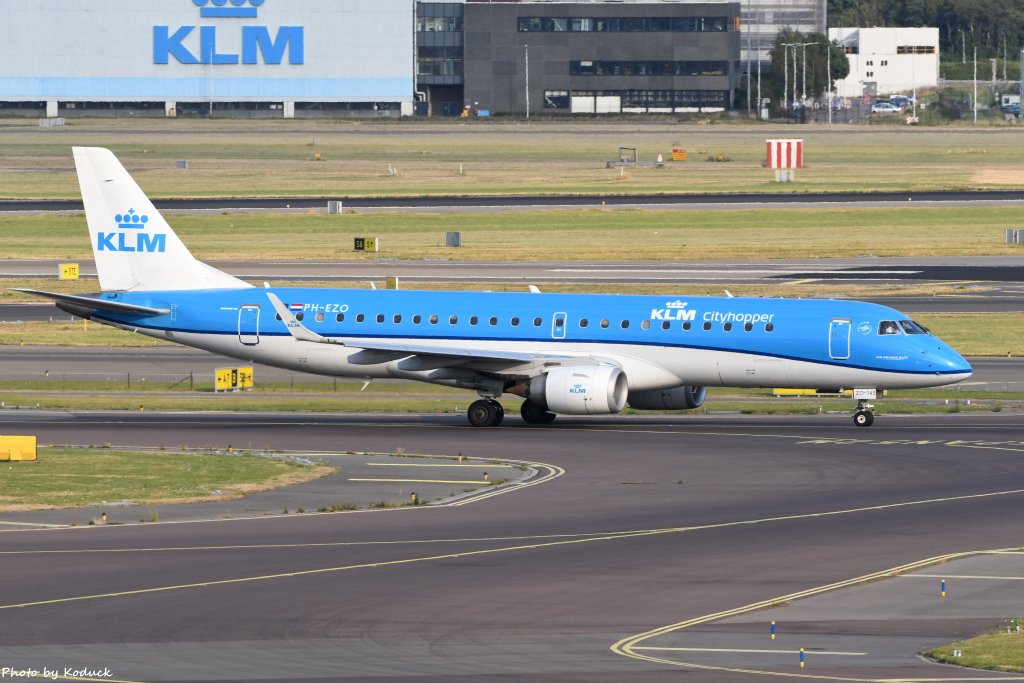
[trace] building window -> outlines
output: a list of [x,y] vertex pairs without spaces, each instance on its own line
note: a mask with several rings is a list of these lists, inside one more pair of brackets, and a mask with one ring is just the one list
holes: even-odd
[[516,29],[520,32],[726,32],[730,23],[728,17],[518,17]]
[[419,17],[417,21],[417,31],[424,32],[461,32],[463,29],[463,17]]
[[681,76],[719,76],[728,74],[729,66],[727,61],[610,61],[574,60],[569,62],[569,75],[628,75],[643,76],[658,75]]
[[549,90],[544,92],[544,108],[553,109],[568,109],[570,106],[570,100],[568,91],[562,90],[553,91]]

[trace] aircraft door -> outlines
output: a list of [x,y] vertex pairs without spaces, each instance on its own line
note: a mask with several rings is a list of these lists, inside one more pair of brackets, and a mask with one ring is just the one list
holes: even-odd
[[257,305],[243,305],[239,308],[238,315],[238,339],[240,344],[248,346],[253,346],[259,344],[259,321],[260,307]]
[[557,312],[553,314],[551,332],[552,339],[565,339],[566,335],[567,319],[566,313],[562,312]]
[[850,358],[850,345],[852,328],[851,319],[831,319],[829,331],[829,353],[831,358],[837,360],[844,360]]

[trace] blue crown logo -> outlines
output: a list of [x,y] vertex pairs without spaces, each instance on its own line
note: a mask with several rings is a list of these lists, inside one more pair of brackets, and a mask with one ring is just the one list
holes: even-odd
[[135,213],[134,209],[129,209],[129,211],[123,214],[119,214],[115,215],[114,219],[120,229],[143,229],[150,218],[146,215],[140,215]]
[[257,18],[257,8],[263,4],[266,0],[192,0],[193,4],[201,8],[200,16],[204,18]]

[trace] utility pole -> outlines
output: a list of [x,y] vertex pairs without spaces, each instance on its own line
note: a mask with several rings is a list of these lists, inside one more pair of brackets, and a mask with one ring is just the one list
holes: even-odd
[[962,29],[958,27],[959,32],[961,33],[962,55],[962,64],[966,64],[966,60],[965,35]]
[[746,32],[747,36],[747,85],[746,89],[747,93],[747,112],[749,117],[751,113],[751,80],[752,76],[751,71],[752,48],[751,33],[752,16],[751,9],[751,0],[747,0]]
[[[762,107],[761,84],[761,61],[758,57],[757,66],[757,117],[760,121]],[[1024,64],[1022,64],[1022,68],[1024,68]]]
[[525,92],[525,118],[528,119],[530,114],[529,85],[529,66],[528,45],[523,44],[524,50]]
[[974,91],[973,98],[973,123],[977,124],[977,109],[978,111],[977,94],[978,90],[977,85],[977,46],[974,47],[973,68],[973,87]]
[[807,98],[806,81],[806,50],[807,46],[816,44],[812,42],[806,42],[800,44],[802,55],[803,66],[802,67],[802,100],[806,102]]
[[[783,107],[785,110],[789,110],[788,87],[788,73],[789,75],[788,62],[789,44],[782,44],[784,51],[784,82],[783,103]],[[1022,55],[1024,55],[1024,50],[1022,50]]]
[[826,55],[827,59],[826,76],[826,103],[828,110],[828,123],[832,125],[832,103],[833,99],[832,94],[831,69],[831,41],[829,40],[826,44]]

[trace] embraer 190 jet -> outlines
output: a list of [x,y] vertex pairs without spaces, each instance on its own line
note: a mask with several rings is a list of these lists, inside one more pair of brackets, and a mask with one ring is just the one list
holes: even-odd
[[86,319],[243,360],[310,373],[362,379],[399,378],[467,389],[479,395],[466,412],[472,426],[497,426],[505,415],[497,398],[509,393],[523,398],[520,415],[529,424],[549,424],[558,415],[616,414],[627,405],[640,410],[681,410],[701,407],[708,387],[834,387],[852,389],[856,401],[855,424],[868,427],[874,420],[871,403],[879,390],[930,387],[962,381],[970,376],[973,368],[952,348],[898,310],[870,303],[839,300],[554,294],[256,287],[196,260],[112,153],[103,148],[73,148],[101,293],[81,296],[21,289],[54,300],[60,309]]

